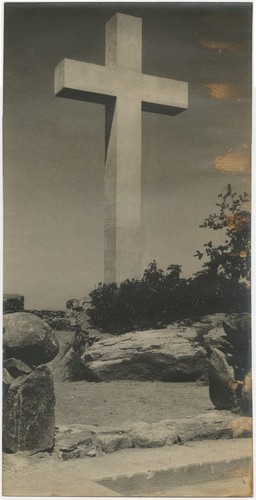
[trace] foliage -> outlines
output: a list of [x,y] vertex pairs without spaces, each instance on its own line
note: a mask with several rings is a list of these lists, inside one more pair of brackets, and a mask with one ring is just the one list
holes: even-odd
[[196,256],[200,259],[205,255],[208,259],[203,265],[203,269],[190,278],[186,279],[181,277],[181,265],[172,264],[168,267],[166,273],[158,267],[155,260],[149,264],[143,275],[142,279],[125,280],[119,285],[115,283],[101,283],[90,294],[92,301],[92,307],[88,310],[91,326],[100,330],[114,334],[119,334],[130,331],[160,328],[177,320],[194,319],[204,315],[219,312],[227,313],[249,311],[250,305],[250,288],[242,281],[250,279],[250,213],[242,208],[243,203],[248,201],[247,193],[240,195],[232,192],[232,187],[228,185],[226,194],[219,194],[220,202],[216,204],[219,208],[219,213],[208,216],[200,227],[207,227],[214,230],[223,230],[225,234],[225,244],[216,246],[210,241],[204,245],[204,252],[197,251]]
[[203,268],[212,274],[218,274],[224,276],[233,283],[238,283],[243,279],[250,281],[251,261],[251,242],[250,235],[251,215],[249,211],[242,208],[244,203],[249,202],[248,195],[245,191],[241,196],[232,190],[232,186],[228,183],[226,194],[218,194],[219,202],[215,205],[219,207],[219,212],[208,216],[200,227],[224,231],[226,239],[223,245],[215,246],[211,240],[204,245],[204,253],[197,250],[196,255],[200,260],[205,255],[209,260],[203,264]]
[[159,270],[155,261],[150,263],[141,280],[127,280],[118,285],[114,283],[107,284],[102,283],[90,293],[92,300],[92,306],[88,311],[91,325],[98,330],[114,334],[119,334],[131,331],[161,328],[177,320],[192,319],[197,319],[204,315],[219,312],[240,312],[249,310],[250,290],[244,283],[232,284],[222,275],[216,274],[214,278],[208,273],[199,274],[189,279],[181,278],[181,266],[170,265],[166,274],[160,269]]

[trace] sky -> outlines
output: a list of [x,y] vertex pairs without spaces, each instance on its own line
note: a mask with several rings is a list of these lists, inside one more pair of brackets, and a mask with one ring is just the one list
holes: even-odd
[[169,264],[181,264],[184,276],[189,276],[201,268],[201,263],[193,255],[208,241],[219,236],[199,227],[207,215],[214,212],[218,193],[224,192],[228,182],[239,192],[250,191],[251,114],[251,3],[160,3],[111,3],[103,2],[41,3],[5,3],[4,43],[4,293],[23,293],[26,309],[64,309],[68,299],[87,295],[103,278],[104,226],[104,163],[105,111],[103,105],[56,97],[53,92],[55,66],[64,58],[105,65],[105,23],[117,12],[142,17],[142,57],[143,73],[188,82],[189,105],[187,110],[175,116],[171,116],[142,112],[142,272],[154,258],[164,271]]

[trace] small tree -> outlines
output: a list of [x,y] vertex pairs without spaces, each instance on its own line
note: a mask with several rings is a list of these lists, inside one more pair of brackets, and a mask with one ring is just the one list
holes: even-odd
[[226,238],[224,244],[216,246],[210,241],[204,245],[204,252],[197,251],[195,255],[200,259],[205,256],[210,259],[203,264],[205,271],[213,275],[222,275],[232,283],[235,284],[245,280],[250,281],[251,271],[251,244],[250,235],[251,215],[249,211],[243,209],[243,204],[249,201],[248,193],[244,192],[242,195],[232,192],[232,188],[229,183],[225,194],[218,194],[219,201],[216,205],[219,209],[218,213],[210,214],[204,221],[200,227],[213,229],[214,231],[219,230],[224,230]]
[[143,277],[142,279],[151,286],[155,288],[159,287],[160,283],[163,281],[164,277],[164,271],[161,269],[157,267],[157,264],[155,260],[152,260],[154,261],[148,264],[148,268],[144,271]]

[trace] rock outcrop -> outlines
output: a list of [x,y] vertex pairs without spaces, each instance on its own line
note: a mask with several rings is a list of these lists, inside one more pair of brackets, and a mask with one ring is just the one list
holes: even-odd
[[95,381],[105,381],[126,379],[133,380],[191,381],[195,381],[206,370],[206,351],[196,342],[197,330],[191,327],[186,329],[175,326],[171,326],[165,329],[142,331],[124,334],[118,337],[113,336],[100,340],[87,348],[80,358],[81,374],[85,379]]
[[51,361],[57,354],[59,347],[57,338],[50,327],[42,320],[38,317],[29,313],[22,312],[20,313],[7,314],[3,316],[3,326],[4,330],[3,339],[5,358],[16,358],[21,360],[30,366],[36,366]]
[[[101,333],[88,326],[88,317],[86,320],[86,309],[90,302],[86,299],[74,300],[67,302],[76,325],[72,348],[66,354],[61,363],[62,379],[97,381],[105,381],[122,379],[135,380],[193,381],[198,379],[198,383],[208,384],[208,370],[211,354],[216,350],[226,355],[227,345],[230,349],[229,334],[225,332],[223,325],[230,325],[233,320],[240,324],[245,324],[247,315],[218,313],[202,317],[200,321],[185,320],[173,324],[164,329],[132,332],[116,336]],[[244,405],[248,404],[248,393],[243,389]],[[242,350],[248,353],[249,345],[246,339]],[[215,377],[211,367],[211,378]],[[224,362],[230,365],[229,360]],[[236,373],[233,378],[236,380]]]
[[[199,371],[195,367],[194,375],[188,375],[189,369],[185,376],[177,372],[178,380],[194,379],[197,372],[201,378],[200,383],[207,384],[208,376],[208,366],[207,353],[212,345],[218,345],[218,339],[224,335],[222,324],[223,320],[228,318],[226,314],[217,314],[203,317],[200,322],[185,321],[173,324],[166,329],[151,330],[144,332],[132,332],[116,337],[110,334],[105,334],[93,329],[89,325],[86,310],[90,305],[90,299],[85,298],[81,299],[71,299],[67,304],[67,314],[75,327],[74,341],[72,347],[61,361],[61,380],[99,380],[94,371],[95,366],[90,363],[99,359],[96,353],[96,359],[88,359],[86,354],[94,356],[94,350],[101,346],[101,342],[109,341],[104,347],[104,358],[100,361],[110,360],[113,354],[112,363],[104,363],[106,370],[110,370],[117,372],[111,376],[111,380],[119,377],[121,371],[122,378],[138,380],[165,380],[169,377],[164,373],[164,365],[169,363],[168,357],[173,350],[175,359],[178,344],[183,342],[183,347],[190,351],[188,358],[189,364],[196,352],[194,348],[203,347],[200,354],[205,358]],[[132,349],[126,360],[124,354],[128,345],[127,339],[133,339],[137,346],[134,350],[135,359],[129,359]],[[161,335],[165,336],[167,334],[169,346],[167,356],[165,352],[161,353],[161,340],[155,341],[155,336]],[[143,346],[143,337],[149,333],[150,346],[159,343],[154,352],[149,346]],[[171,380],[176,380],[175,374],[175,368],[171,369],[172,373]],[[120,355],[114,352],[113,341],[117,350],[120,345]],[[136,364],[141,365],[137,374]],[[148,347],[149,351],[148,359],[146,360]],[[176,360],[172,358],[172,364]],[[161,367],[157,369],[159,363]]]

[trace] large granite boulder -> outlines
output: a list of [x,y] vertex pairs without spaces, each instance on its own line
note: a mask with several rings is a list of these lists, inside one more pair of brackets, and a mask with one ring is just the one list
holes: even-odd
[[9,313],[20,312],[24,311],[24,296],[19,294],[3,294],[3,312],[4,314]]
[[247,313],[230,315],[229,319],[223,322],[223,332],[222,336],[218,337],[216,346],[211,348],[211,353],[209,367],[209,392],[210,398],[216,408],[221,409],[230,409],[237,412],[241,412],[247,415],[251,415],[252,411],[252,386],[251,363],[251,316]]
[[28,375],[23,375],[13,379],[10,383],[4,403],[3,420],[3,444],[6,451],[12,452],[27,451],[35,453],[41,451],[52,450],[54,444],[55,418],[54,412],[55,400],[53,382],[51,371],[47,366],[41,365]]
[[57,338],[50,327],[42,320],[38,317],[29,313],[22,312],[18,313],[8,314],[3,316],[3,341],[5,358],[15,358],[19,359],[30,366],[37,366],[50,361],[55,357],[58,352],[59,346]]
[[84,379],[95,381],[105,381],[125,379],[133,380],[191,381],[195,381],[204,373],[206,365],[206,351],[196,342],[197,334],[196,329],[189,327],[185,329],[174,325],[164,329],[133,332],[100,340],[87,348],[80,358],[81,374]]

